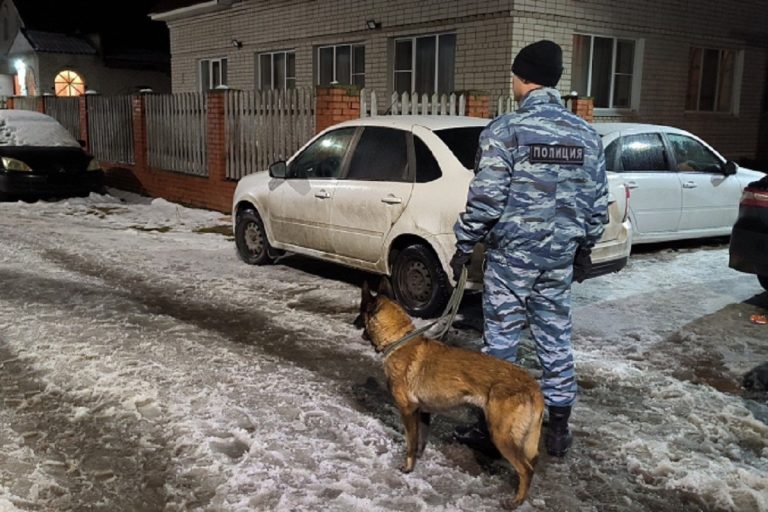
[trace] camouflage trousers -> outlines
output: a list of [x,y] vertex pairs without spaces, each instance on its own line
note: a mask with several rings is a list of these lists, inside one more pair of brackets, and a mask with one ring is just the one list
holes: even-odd
[[485,353],[514,363],[517,359],[517,350],[521,334],[527,320],[535,343],[537,355],[543,371],[541,381],[542,391],[547,405],[570,406],[575,402],[577,388],[571,342],[571,303],[572,261],[559,265],[553,269],[541,270],[514,264],[497,257],[486,260],[483,303]]

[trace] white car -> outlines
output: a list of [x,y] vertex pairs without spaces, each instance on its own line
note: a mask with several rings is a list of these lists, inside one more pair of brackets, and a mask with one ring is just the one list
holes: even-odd
[[[447,116],[383,116],[350,121],[336,125],[317,135],[286,162],[272,164],[269,173],[259,172],[239,180],[233,199],[233,218],[238,254],[247,264],[271,263],[281,250],[298,253],[392,277],[394,291],[399,301],[415,316],[430,317],[440,313],[450,294],[452,282],[447,271],[455,247],[454,224],[465,205],[480,133],[489,121],[478,118]],[[610,178],[610,220],[602,240],[593,251],[593,276],[621,269],[626,264],[631,246],[631,227],[627,219],[627,193],[619,177]],[[482,285],[482,247],[476,249],[470,269],[468,289],[480,289]]]
[[631,192],[629,215],[633,229],[633,243],[646,243],[695,238],[729,235],[738,216],[739,202],[744,188],[750,183],[763,177],[764,173],[743,168],[726,159],[700,138],[684,130],[659,125],[620,123],[598,123],[593,126],[602,137],[606,155],[606,167],[610,174],[617,173]]

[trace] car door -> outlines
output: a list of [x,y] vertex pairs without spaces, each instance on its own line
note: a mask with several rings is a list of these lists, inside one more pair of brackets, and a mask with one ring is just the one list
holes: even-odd
[[677,169],[682,191],[682,210],[679,231],[714,230],[730,229],[738,214],[738,206],[742,189],[736,175],[726,176],[724,172],[724,160],[698,140],[684,134],[666,133],[666,137]]
[[682,203],[680,182],[676,173],[671,169],[662,137],[657,133],[624,134],[620,140],[621,148],[616,170],[621,173],[624,183],[630,190],[630,208],[634,229],[640,234],[651,234],[677,231],[679,225]]
[[393,128],[368,126],[362,131],[350,158],[349,165],[343,178],[337,181],[331,211],[332,246],[335,254],[368,262],[377,262],[382,256],[383,243],[391,228],[400,217],[410,199],[413,186],[413,179],[409,163],[409,132]]
[[287,177],[270,192],[269,212],[274,237],[277,242],[297,247],[326,252],[331,250],[330,230],[331,204],[338,178],[342,173],[351,144],[356,133],[357,127],[347,127],[328,132],[316,139],[291,161],[288,167]]

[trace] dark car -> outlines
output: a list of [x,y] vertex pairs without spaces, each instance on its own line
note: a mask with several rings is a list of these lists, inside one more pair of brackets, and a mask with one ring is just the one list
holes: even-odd
[[740,204],[738,218],[733,228],[730,241],[730,267],[743,272],[756,274],[761,285],[768,291],[768,175],[758,181],[750,183],[744,190]]
[[90,155],[85,152],[81,145],[64,127],[51,117],[37,112],[18,110],[0,110],[0,199],[24,198],[64,197],[76,195],[86,195],[90,192],[101,190],[104,185],[104,174],[98,162]]

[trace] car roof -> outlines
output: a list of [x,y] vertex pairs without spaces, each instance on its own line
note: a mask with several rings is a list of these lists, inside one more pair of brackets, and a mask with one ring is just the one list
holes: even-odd
[[45,114],[34,111],[17,109],[2,109],[0,112],[0,121],[10,121],[11,123],[22,122],[57,122],[54,118]]
[[691,133],[684,130],[669,126],[652,124],[638,123],[594,123],[593,127],[599,135],[604,136],[616,133],[642,133],[653,132],[676,133],[691,135]]
[[348,121],[335,125],[335,127],[354,126],[380,126],[408,130],[414,125],[419,125],[432,130],[471,127],[485,127],[492,120],[485,118],[481,118],[465,116],[441,115],[383,115],[364,118]]

